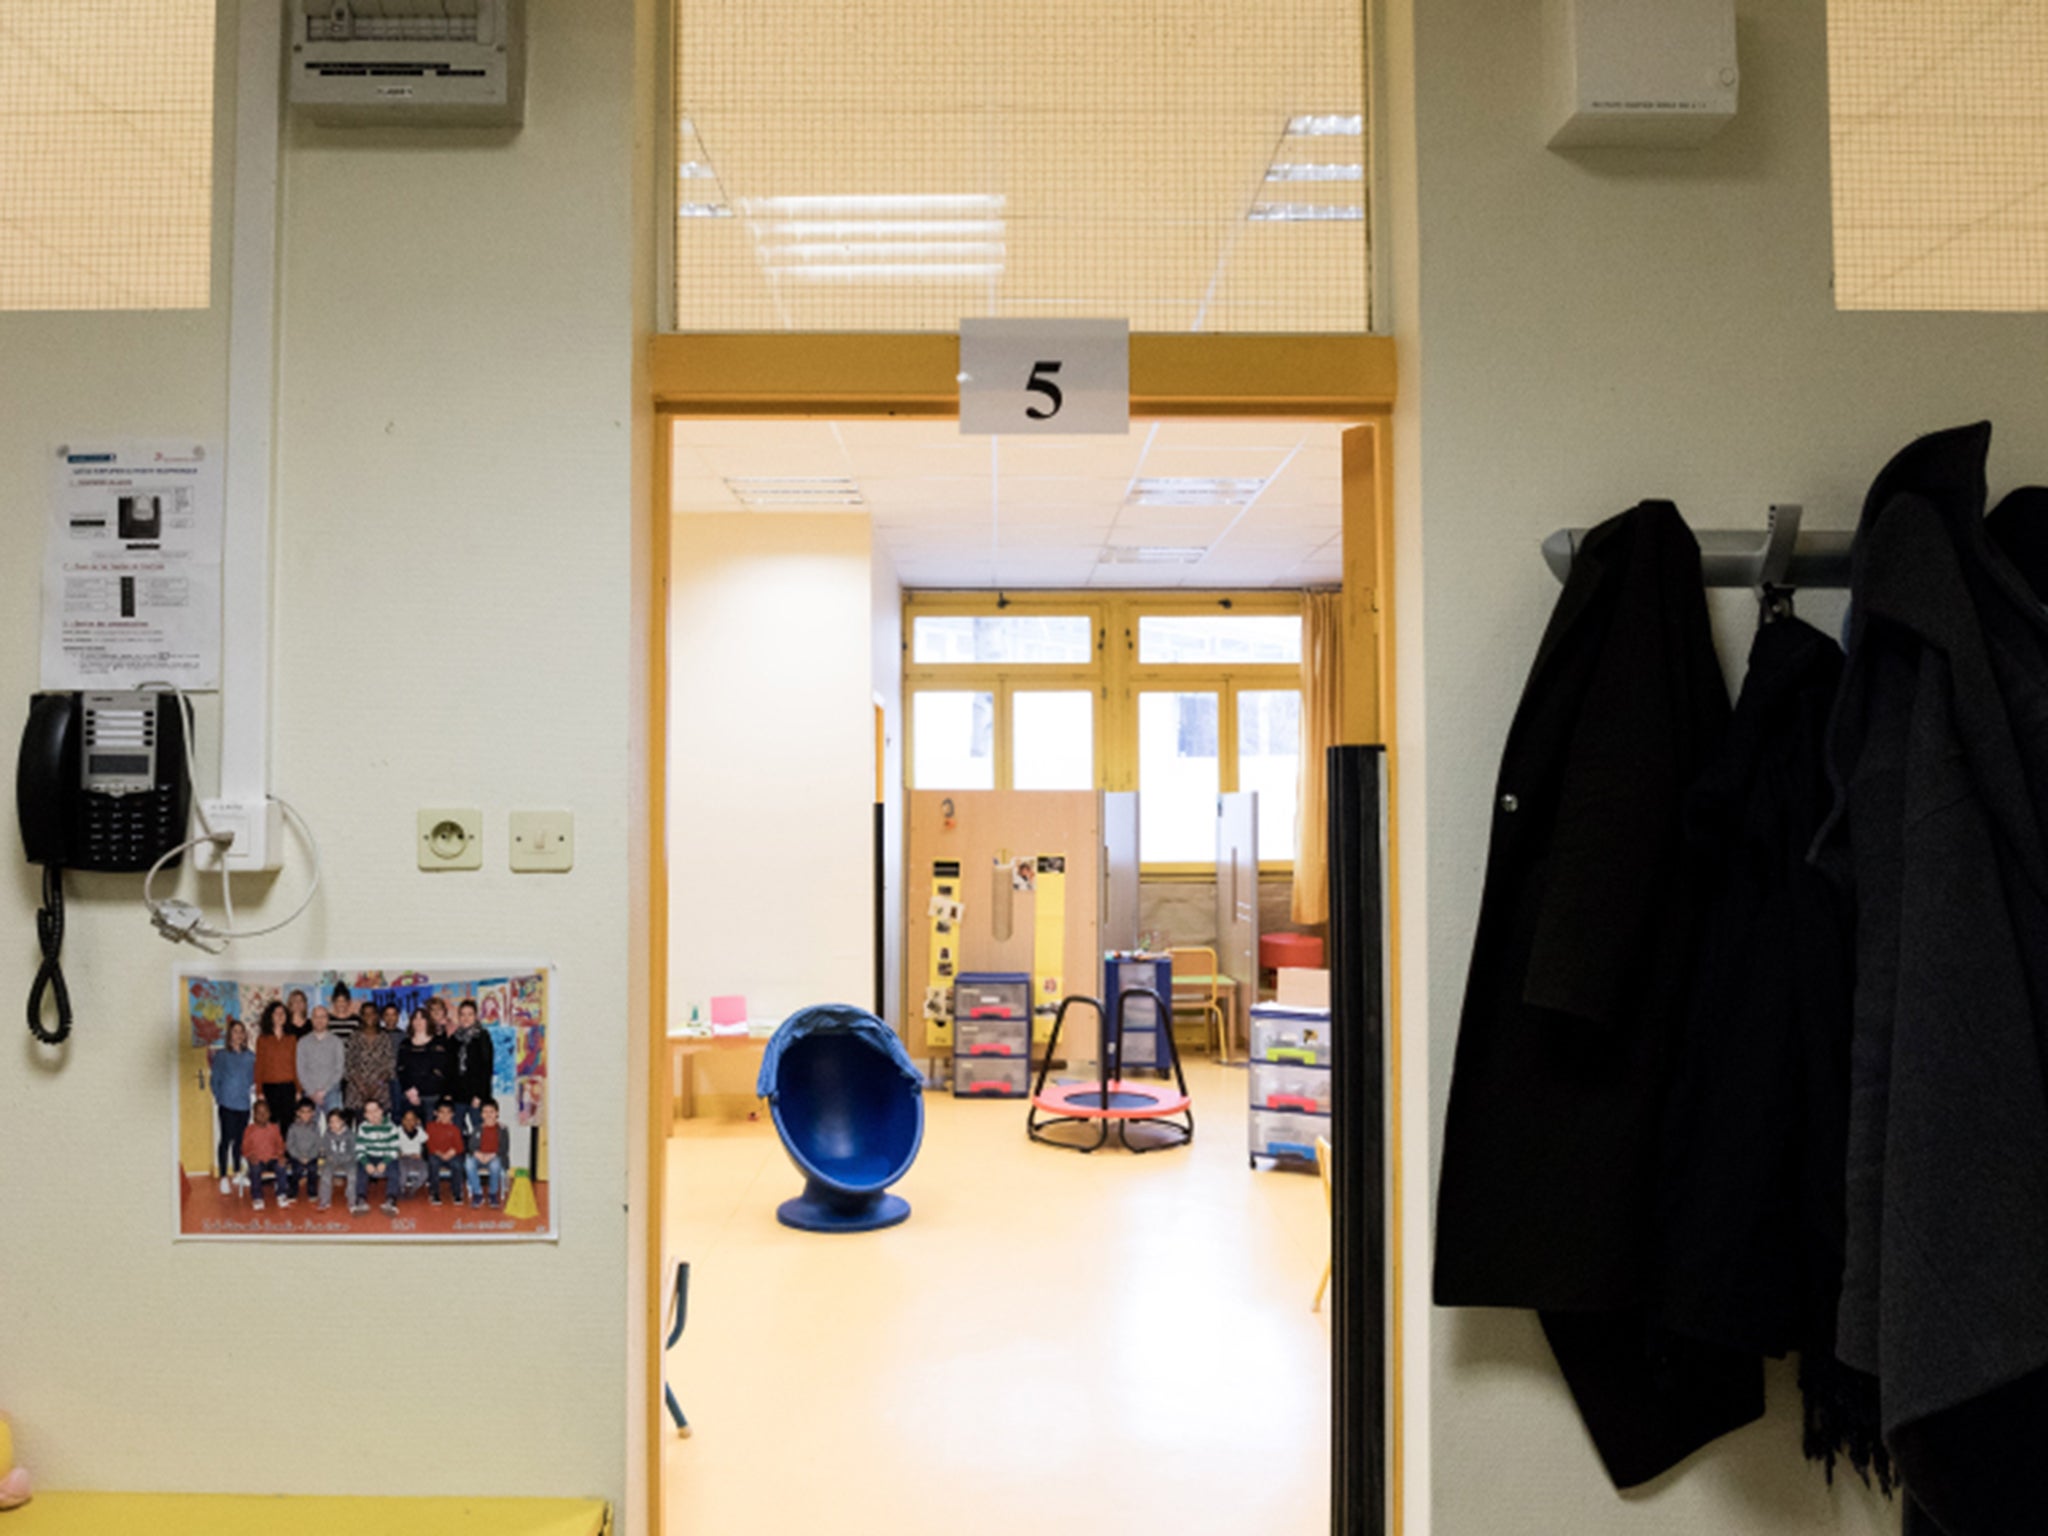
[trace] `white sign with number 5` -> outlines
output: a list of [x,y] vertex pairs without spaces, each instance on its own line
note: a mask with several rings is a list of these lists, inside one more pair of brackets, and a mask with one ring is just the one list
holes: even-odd
[[1061,434],[1126,434],[1129,429],[1129,328],[1125,320],[962,319],[960,330],[960,420],[962,435]]

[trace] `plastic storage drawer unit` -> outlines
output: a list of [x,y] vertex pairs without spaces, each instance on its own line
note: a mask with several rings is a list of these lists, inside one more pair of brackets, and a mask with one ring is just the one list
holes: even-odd
[[1142,953],[1113,953],[1105,956],[1105,989],[1102,1001],[1109,1014],[1104,1020],[1105,1033],[1121,1008],[1122,1046],[1119,1070],[1166,1070],[1171,1059],[1169,1047],[1160,1037],[1171,1027],[1170,1016],[1151,997],[1137,996],[1124,1000],[1122,993],[1139,988],[1171,1001],[1171,959],[1166,954]]
[[1261,1004],[1251,1008],[1251,1061],[1325,1067],[1331,1063],[1331,1029],[1328,1011],[1291,1008]]
[[953,1000],[955,1021],[961,1025],[972,1019],[1030,1019],[1032,1004],[1032,987],[1030,975],[1023,973],[963,973],[955,979]]
[[979,1098],[1016,1098],[1025,1096],[1029,1089],[1031,1069],[1028,1057],[955,1054],[952,1089],[956,1096]]
[[1287,1110],[1324,1115],[1331,1111],[1331,1071],[1326,1067],[1308,1067],[1255,1060],[1250,1066],[1251,1106],[1253,1110]]
[[966,1056],[1028,1056],[1030,1052],[1031,1022],[1028,1018],[975,1018],[955,1016],[955,1054]]
[[1313,1165],[1315,1158],[1315,1139],[1330,1136],[1330,1118],[1326,1115],[1254,1109],[1250,1116],[1250,1155]]

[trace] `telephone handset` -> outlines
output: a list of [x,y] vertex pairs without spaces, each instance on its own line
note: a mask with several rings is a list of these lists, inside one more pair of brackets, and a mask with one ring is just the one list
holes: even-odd
[[17,800],[24,849],[29,862],[81,870],[142,872],[185,840],[191,793],[185,746],[187,723],[182,702],[172,691],[41,693],[34,695],[18,761]]
[[[118,872],[147,872],[161,860],[168,868],[182,856],[165,857],[185,843],[191,793],[186,746],[190,723],[183,700],[173,691],[39,693],[33,696],[18,759],[17,808],[27,861],[43,865],[43,907],[36,920],[43,960],[28,998],[28,1026],[39,1042],[57,1045],[69,1036],[72,1020],[68,991],[59,963],[64,928],[62,872],[65,868]],[[46,1027],[41,1016],[46,994],[56,1003],[56,1026]]]

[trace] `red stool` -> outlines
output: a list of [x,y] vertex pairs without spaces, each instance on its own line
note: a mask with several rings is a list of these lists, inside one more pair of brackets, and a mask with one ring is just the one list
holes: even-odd
[[1262,969],[1299,968],[1319,969],[1324,965],[1324,943],[1321,938],[1306,934],[1282,932],[1261,935],[1259,943],[1259,961]]

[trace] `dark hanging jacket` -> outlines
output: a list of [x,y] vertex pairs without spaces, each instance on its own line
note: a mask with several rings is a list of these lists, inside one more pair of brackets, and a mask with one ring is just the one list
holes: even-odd
[[[1911,1496],[1907,1530],[1991,1536],[2048,1530],[2048,1234],[2048,613],[1984,520],[1987,424],[1931,435],[1905,449],[1879,476],[1867,498],[1854,552],[1848,669],[1830,736],[1830,766],[1839,804],[1824,856],[1853,891],[1857,914],[1846,1264],[1838,1344],[1843,1361],[1879,1376],[1885,1437]],[[2015,499],[2038,519],[2042,492]]]
[[1656,1256],[1660,1116],[1686,1014],[1694,913],[1681,863],[1684,794],[1718,751],[1730,709],[1708,626],[1697,543],[1671,503],[1648,501],[1589,532],[1548,626],[1505,748],[1495,799],[1487,872],[1453,1068],[1440,1182],[1434,1290],[1439,1305],[1535,1308],[1608,1473],[1620,1487],[1643,1482],[1762,1411],[1761,1360],[1672,1335],[1649,1321]]
[[1826,735],[1845,661],[1835,640],[1797,619],[1779,618],[1757,630],[1724,750],[1687,797],[1687,849],[1702,900],[1698,952],[1684,1042],[1666,1115],[1657,1319],[1681,1335],[1760,1355],[1799,1353],[1808,1454],[1830,1465],[1842,1454],[1860,1471],[1886,1477],[1874,1380],[1836,1361],[1837,1302],[1842,1281],[1852,968],[1852,914],[1843,891],[1809,862],[1809,851],[1833,804],[1825,760]]

